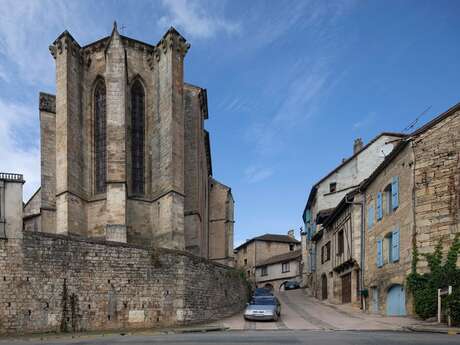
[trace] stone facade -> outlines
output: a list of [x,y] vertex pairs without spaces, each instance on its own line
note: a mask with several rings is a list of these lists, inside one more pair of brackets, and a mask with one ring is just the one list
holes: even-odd
[[216,179],[211,179],[210,184],[210,202],[210,212],[209,245],[210,249],[209,258],[234,267],[235,262],[233,250],[234,204],[232,193],[230,188],[215,180]]
[[364,147],[361,139],[357,139],[354,143],[353,148],[353,154],[350,158],[346,159],[338,166],[313,186],[310,193],[302,216],[305,226],[304,234],[305,238],[303,251],[305,259],[303,267],[302,278],[303,284],[312,289],[311,293],[316,294],[316,290],[319,285],[318,281],[321,277],[316,274],[317,258],[319,254],[317,249],[322,247],[312,241],[314,234],[323,230],[323,223],[332,212],[332,211],[348,193],[359,186],[363,180],[370,176],[373,171],[382,163],[386,156],[393,148],[396,142],[406,136],[402,134],[383,132],[377,136],[366,145]]
[[22,239],[12,238],[0,240],[0,306],[0,334],[42,332],[106,330],[117,329],[152,328],[204,322],[228,316],[242,309],[247,301],[247,285],[236,271],[226,266],[181,251],[158,249],[131,244],[111,242],[64,235],[25,231]]
[[[440,241],[445,255],[453,239],[459,234],[460,138],[460,104],[448,110],[414,132],[394,142],[394,147],[372,174],[350,193],[331,211],[323,219],[321,228],[312,234],[311,242],[316,250],[314,270],[310,274],[310,286],[317,297],[326,297],[333,302],[361,302],[361,306],[369,312],[388,315],[410,315],[414,313],[411,295],[406,287],[406,279],[411,270],[412,254],[415,245],[420,254],[431,253]],[[334,280],[338,273],[347,274],[352,274],[345,280],[350,288],[343,290],[343,280]],[[331,261],[323,260],[324,246],[331,242]],[[428,268],[425,258],[420,255],[417,270],[422,273]],[[340,256],[337,250],[340,237],[345,239]],[[367,297],[360,296],[359,290],[367,291]],[[344,230],[344,235],[337,237],[337,231]],[[352,296],[344,300],[344,292]],[[303,253],[305,261],[307,253]]]
[[256,265],[255,277],[256,287],[266,287],[276,291],[281,291],[284,287],[284,283],[288,281],[296,281],[300,282],[301,274],[301,249],[296,249],[298,250],[275,256],[263,261]]
[[[412,144],[414,159],[414,168],[416,242],[420,253],[432,252],[439,241],[443,241],[443,250],[445,254],[456,234],[460,234],[460,104],[458,104],[439,116],[414,133]],[[421,256],[418,268],[422,271],[426,270],[427,266],[426,260]]]
[[[409,144],[401,143],[390,163],[380,167],[367,183],[362,186],[365,202],[365,261],[364,274],[365,280],[364,284],[369,292],[369,310],[375,313],[388,314],[389,289],[398,288],[404,293],[404,305],[399,309],[405,313],[411,313],[410,297],[406,287],[406,279],[411,267],[414,230],[414,211],[412,194],[413,188],[413,171],[414,161],[412,149]],[[395,205],[394,198],[397,194],[397,205]],[[399,181],[396,188],[395,181]]]
[[360,305],[360,294],[359,294],[361,275],[360,269],[361,265],[360,258],[361,249],[360,245],[362,217],[361,196],[354,190],[346,195],[337,206],[334,211],[326,220],[323,224],[323,230],[314,235],[313,239],[316,245],[316,266],[310,288],[312,293],[315,297],[335,303],[352,303],[356,305]]
[[[56,63],[56,96],[40,93],[41,163],[41,188],[28,204],[29,208],[38,206],[39,212],[25,219],[25,228],[50,233],[71,234],[94,238],[120,241],[188,251],[208,259],[212,250],[209,246],[210,207],[225,207],[225,199],[222,205],[210,205],[209,188],[212,174],[209,133],[204,129],[204,123],[208,116],[206,90],[183,82],[184,59],[190,44],[172,27],[155,46],[120,35],[115,25],[111,35],[82,47],[66,30],[49,46]],[[233,240],[233,233],[225,235],[222,241]]]
[[255,277],[256,266],[262,262],[275,256],[291,252],[300,249],[300,241],[295,239],[292,233],[288,235],[267,234],[250,239],[235,249],[235,261],[236,267],[243,269],[250,281],[255,285],[256,282]]

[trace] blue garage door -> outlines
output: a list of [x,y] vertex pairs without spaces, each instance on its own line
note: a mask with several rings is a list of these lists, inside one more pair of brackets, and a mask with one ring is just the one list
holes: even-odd
[[403,285],[394,285],[388,290],[387,299],[387,316],[402,316],[406,315],[405,300],[405,293]]

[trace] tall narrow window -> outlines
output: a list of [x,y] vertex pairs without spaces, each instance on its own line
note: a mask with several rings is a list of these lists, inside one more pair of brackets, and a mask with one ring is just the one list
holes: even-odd
[[95,115],[94,122],[94,138],[95,160],[95,193],[102,193],[106,191],[106,162],[107,158],[106,151],[106,90],[104,82],[102,80],[97,83],[95,90],[94,97],[95,110],[94,108]]
[[131,94],[131,108],[132,112],[131,117],[131,157],[132,161],[131,168],[131,172],[132,190],[133,194],[144,194],[144,108],[144,90],[140,82],[136,81],[132,87]]

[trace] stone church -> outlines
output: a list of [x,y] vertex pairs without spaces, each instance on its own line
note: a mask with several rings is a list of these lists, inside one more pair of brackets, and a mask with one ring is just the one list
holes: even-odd
[[169,29],[158,43],[154,45],[120,35],[115,22],[111,35],[82,47],[66,30],[49,47],[56,64],[56,95],[40,93],[41,167],[41,187],[24,207],[24,229],[29,230],[72,235],[182,250],[227,264],[233,264],[233,212],[234,204],[231,189],[213,178],[209,134],[204,127],[208,114],[206,89],[184,82],[184,59],[190,44],[173,28]]

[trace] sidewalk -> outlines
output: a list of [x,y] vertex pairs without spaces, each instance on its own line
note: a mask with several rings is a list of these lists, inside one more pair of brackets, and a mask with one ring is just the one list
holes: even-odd
[[318,301],[321,303],[342,313],[348,314],[352,317],[360,317],[369,321],[373,321],[404,330],[416,332],[428,332],[435,333],[456,334],[460,334],[460,328],[456,327],[448,327],[444,324],[440,324],[436,322],[428,322],[408,316],[404,317],[394,317],[362,312],[362,310],[349,304],[335,304],[323,301]]

